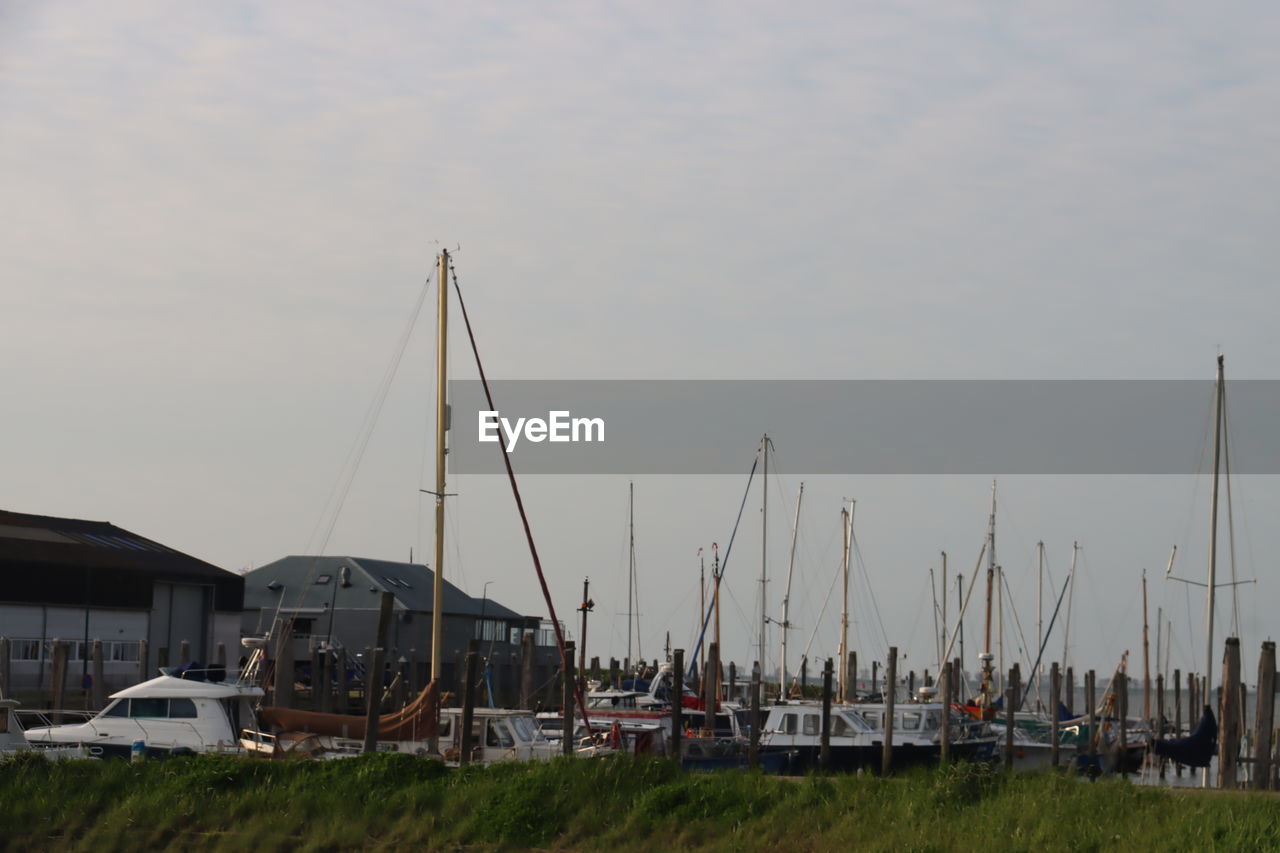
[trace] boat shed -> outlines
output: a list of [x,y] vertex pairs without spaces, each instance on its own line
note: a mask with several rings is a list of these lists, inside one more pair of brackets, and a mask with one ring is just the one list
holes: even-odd
[[[392,593],[394,618],[390,628],[389,643],[393,661],[402,658],[416,667],[415,683],[425,683],[431,654],[434,573],[427,565],[345,556],[288,556],[246,573],[243,627],[246,634],[266,634],[279,619],[291,623],[293,657],[301,675],[316,648],[341,648],[360,659],[375,645],[382,592]],[[477,639],[490,667],[495,691],[508,695],[518,690],[523,635],[533,634],[535,653],[534,675],[539,685],[548,680],[559,660],[550,623],[537,616],[525,616],[489,597],[475,598],[446,580],[443,586],[444,620],[443,683],[451,689],[460,673],[469,640]]]
[[154,676],[158,667],[183,663],[183,650],[191,661],[209,662],[221,643],[232,662],[237,654],[244,589],[244,577],[107,522],[41,516],[0,510],[0,636],[8,640],[8,660],[0,663],[11,692],[21,695],[49,694],[53,640],[68,642],[65,690],[78,691],[86,686],[85,676],[91,677],[92,641],[102,641],[103,683],[100,687],[108,693]]

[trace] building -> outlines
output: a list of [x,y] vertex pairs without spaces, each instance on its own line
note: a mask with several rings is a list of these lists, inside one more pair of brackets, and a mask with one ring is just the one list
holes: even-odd
[[[390,652],[415,667],[414,683],[426,683],[431,653],[434,572],[425,565],[343,556],[289,556],[246,573],[243,625],[246,634],[265,634],[279,618],[292,621],[292,656],[302,674],[317,647],[341,647],[356,659],[375,646],[382,592],[393,594],[393,618],[389,634]],[[533,633],[535,652],[534,677],[538,687],[549,681],[559,662],[552,626],[537,616],[524,616],[488,597],[477,599],[445,580],[444,587],[444,638],[442,682],[450,689],[455,686],[470,639],[477,639],[490,665],[494,692],[509,700],[519,687],[522,637]]]
[[84,675],[92,673],[88,660],[94,639],[103,642],[103,689],[108,693],[152,676],[159,666],[180,663],[185,648],[191,661],[212,661],[219,643],[233,662],[237,654],[244,586],[242,577],[112,524],[0,511],[0,637],[7,638],[9,690],[18,695],[49,693],[51,642],[57,638],[69,642],[66,690],[82,689]]

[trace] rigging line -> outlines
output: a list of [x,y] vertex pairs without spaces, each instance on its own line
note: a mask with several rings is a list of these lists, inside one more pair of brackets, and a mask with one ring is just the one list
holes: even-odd
[[[1022,644],[1021,651],[1027,663],[1031,664],[1030,652],[1016,609],[1013,605],[1013,597],[1011,589],[1008,584],[1006,574],[1001,572],[1001,581],[1007,594],[1009,603],[1007,608],[1012,612],[1014,619],[1014,623],[1018,633],[1018,637]],[[1030,685],[1031,679],[1028,679],[1026,684]]]
[[[417,301],[403,330],[364,417],[358,434],[343,463],[339,477],[326,500],[321,519],[309,542],[308,552],[314,551],[322,554],[327,546],[342,510],[388,394],[410,339],[431,284],[429,278],[419,293]],[[311,548],[323,528],[323,537],[316,548]],[[331,512],[326,520],[325,515]]]
[[[808,658],[811,650],[812,644],[821,625],[828,605],[832,599],[836,582],[842,575],[843,567],[839,566],[834,574],[827,594],[824,598],[822,607],[815,622],[802,653],[802,659]],[[789,686],[795,685],[798,680],[798,673],[794,674]]]
[[[531,555],[552,623],[565,672],[573,664],[566,652],[563,633],[542,567],[519,488],[509,455],[499,442],[497,447],[502,457],[522,523]],[[490,411],[497,411],[480,357],[477,344],[465,305],[454,266],[450,262],[449,269],[453,276],[454,288],[475,359],[479,375]],[[575,690],[580,709],[586,709],[583,679],[575,679]],[[583,714],[583,720],[589,736],[594,734],[589,715]]]
[[[760,452],[757,451],[750,470],[740,506],[719,572],[712,580],[717,583],[721,583],[726,570],[742,517],[752,481],[760,461]],[[714,611],[714,598],[704,616],[700,633],[694,648],[691,660],[697,659],[701,651],[706,632]],[[760,663],[762,669],[765,665],[763,659]]]
[[851,535],[851,539],[858,564],[862,571],[864,582],[867,588],[884,643],[884,649],[886,656],[890,646],[878,604],[875,597],[874,589],[871,584],[868,572],[856,535]]

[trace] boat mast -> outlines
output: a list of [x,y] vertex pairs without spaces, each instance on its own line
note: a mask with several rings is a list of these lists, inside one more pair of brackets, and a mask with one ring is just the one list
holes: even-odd
[[[705,559],[702,555],[702,548],[698,548],[698,554],[700,565],[700,605],[698,613],[699,620],[701,620],[706,611]],[[705,672],[706,658],[706,645],[699,642],[699,672]]]
[[633,593],[635,581],[634,525],[634,481],[629,483],[629,566],[628,589],[628,603],[627,614],[628,618],[627,655],[628,666],[634,665],[632,642],[633,634],[633,614],[634,602]]
[[850,499],[848,509],[842,508],[843,534],[843,565],[842,569],[843,581],[841,621],[841,634],[839,646],[839,696],[841,702],[850,702],[854,696],[854,686],[847,683],[848,667],[848,599],[850,559],[852,544],[854,510],[857,503]]
[[996,568],[994,559],[996,492],[996,484],[993,479],[992,490],[992,503],[989,524],[987,550],[988,563],[987,574],[986,611],[984,633],[984,649],[980,657],[982,664],[982,692],[984,705],[989,708],[991,704],[992,677],[991,628],[992,607]]
[[[1038,574],[1037,597],[1037,647],[1038,653],[1043,650],[1045,639],[1043,629],[1043,588],[1044,566],[1044,544],[1042,540],[1038,542]],[[1040,673],[1037,673],[1036,684],[1037,705],[1042,709],[1043,708]]]
[[948,594],[947,581],[947,552],[941,551],[941,618],[942,625],[940,655],[938,663],[939,673],[944,662],[944,658],[947,653],[947,639],[949,632],[947,613],[947,598]]
[[[1214,626],[1216,579],[1216,562],[1221,444],[1221,431],[1223,420],[1224,388],[1224,356],[1220,354],[1217,361],[1216,392],[1214,436],[1214,463],[1211,493],[1211,517],[1207,591],[1206,596],[1206,659],[1205,672],[1210,684],[1212,679],[1214,656]],[[1206,766],[1203,772],[1202,781],[1207,788],[1209,782],[1209,770]]]
[[1149,629],[1146,572],[1144,567],[1142,575],[1143,623],[1143,720],[1151,721],[1150,706],[1150,690],[1151,686],[1150,675],[1149,648]]
[[433,586],[431,671],[431,680],[443,680],[444,577],[445,489],[446,434],[449,427],[449,415],[447,397],[447,347],[448,291],[447,280],[449,257],[447,250],[442,250],[438,258],[438,296],[436,437],[435,520]]
[[[762,437],[763,465],[762,490],[762,538],[760,590],[760,610],[758,648],[762,670],[766,662],[766,595],[767,573],[767,495],[768,457],[769,439],[767,433]],[[780,690],[785,688],[780,684]]]
[[787,633],[790,626],[789,619],[789,598],[794,570],[797,539],[804,485],[801,481],[797,498],[796,510],[789,559],[789,564],[786,584],[782,606],[779,676],[780,690],[785,691],[787,682],[786,675],[787,647]]

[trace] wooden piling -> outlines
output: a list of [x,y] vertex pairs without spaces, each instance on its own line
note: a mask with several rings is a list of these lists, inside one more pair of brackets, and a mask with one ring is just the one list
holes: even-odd
[[1269,790],[1272,774],[1272,759],[1276,671],[1275,644],[1272,640],[1262,643],[1258,667],[1258,676],[1255,699],[1255,723],[1253,788],[1260,790]]
[[103,643],[100,639],[94,639],[91,646],[91,677],[90,700],[92,709],[101,711],[105,706],[105,697]]
[[871,667],[871,686],[870,690],[873,695],[879,692],[878,687],[878,670],[879,662],[874,660],[873,659]]
[[1061,675],[1058,662],[1052,662],[1050,670],[1050,692],[1051,732],[1050,759],[1052,768],[1057,769],[1060,763],[1060,724],[1058,711],[1061,689]]
[[753,769],[759,768],[759,747],[761,723],[761,709],[760,705],[761,683],[761,676],[759,663],[757,662],[753,665],[749,688],[750,696],[750,735],[748,747],[749,766]]
[[857,653],[852,651],[848,653],[847,658],[844,664],[846,667],[845,677],[843,681],[843,691],[840,697],[840,702],[845,703],[855,702],[856,696],[857,662]]
[[1219,728],[1218,775],[1217,784],[1219,788],[1234,788],[1236,784],[1236,770],[1239,750],[1241,710],[1239,704],[1240,667],[1239,638],[1229,636],[1225,643],[1222,686],[1220,702]]
[[[1075,687],[1075,678],[1073,666],[1066,666],[1066,679],[1064,689],[1064,704],[1067,710],[1067,715],[1070,719],[1075,717],[1075,707],[1074,703]],[[1055,716],[1057,709],[1054,709]]]
[[682,754],[682,748],[681,739],[683,734],[682,701],[684,680],[684,649],[674,649],[672,654],[673,666],[673,687],[671,709],[671,756],[679,764]]
[[913,669],[908,672],[908,693],[907,700],[908,702],[913,701],[915,694],[915,689],[916,675]]
[[[807,657],[801,657],[799,689],[799,696],[801,699],[805,698],[808,681],[807,669],[808,663]],[[786,685],[780,685],[779,694],[781,699],[785,699],[787,695]]]
[[[1165,732],[1165,691],[1163,675],[1158,673],[1156,677],[1156,711],[1155,736],[1157,740],[1162,740]],[[1157,763],[1160,778],[1163,779],[1165,775],[1165,762],[1163,757],[1155,756]]]
[[609,687],[613,689],[620,689],[620,684],[618,675],[619,667],[619,660],[611,657],[609,667]]
[[716,678],[719,649],[718,643],[712,642],[708,644],[708,654],[703,679],[702,697],[704,705],[704,721],[703,726],[706,731],[714,735],[716,729],[715,718],[718,689],[716,683]]
[[1097,731],[1096,702],[1096,671],[1091,669],[1087,672],[1085,686],[1089,737],[1088,737],[1086,753],[1088,766],[1092,767],[1097,758],[1097,747],[1099,740]]
[[943,664],[940,679],[941,712],[940,735],[940,762],[945,764],[950,762],[950,718],[952,687],[952,664],[949,660]]
[[590,663],[590,679],[596,683],[600,683],[601,668],[599,656],[592,656]]
[[[1173,695],[1174,703],[1174,716],[1173,733],[1175,738],[1182,738],[1182,706],[1181,673],[1180,669],[1174,669],[1174,691]],[[1175,775],[1181,778],[1182,772],[1182,765],[1175,762]]]
[[952,700],[953,704],[960,704],[963,698],[964,674],[961,663],[961,659],[958,657],[952,660]]
[[54,725],[62,723],[62,716],[60,712],[64,707],[65,680],[67,668],[68,644],[60,639],[55,638],[52,643],[51,686],[50,707],[56,712],[51,715]]
[[[470,763],[472,750],[472,741],[475,700],[475,686],[477,679],[478,660],[479,656],[478,647],[480,641],[476,638],[470,638],[468,642],[468,650],[465,657],[463,682],[461,691],[462,705],[460,724],[460,732],[457,740],[459,744],[459,765],[466,765]],[[572,729],[566,729],[564,735],[564,744],[572,744]],[[566,683],[571,684],[571,679],[566,679]]]
[[1010,667],[1007,676],[1007,687],[1005,695],[1005,706],[1006,723],[1004,757],[1004,766],[1006,771],[1012,771],[1013,760],[1016,699],[1018,695],[1018,671],[1016,667]]
[[890,647],[886,671],[886,689],[884,693],[884,702],[885,710],[883,730],[884,734],[881,769],[882,775],[888,776],[892,769],[894,717],[895,713],[895,692],[894,687],[896,683],[897,647]]
[[728,689],[727,698],[732,701],[736,701],[737,695],[737,689],[736,685],[737,679],[737,670],[735,662],[730,661],[728,669]]
[[[565,756],[574,755],[574,687],[575,683],[574,664],[575,643],[567,640],[564,644],[564,655],[562,659],[562,724],[563,728],[562,751]],[[680,695],[677,689],[676,696]]]
[[1116,703],[1119,730],[1118,741],[1118,753],[1119,758],[1117,772],[1123,775],[1127,773],[1127,753],[1128,735],[1127,722],[1128,698],[1129,685],[1127,673],[1120,673],[1115,677]]
[[830,772],[832,768],[830,752],[831,721],[831,713],[833,678],[834,667],[832,658],[827,658],[824,666],[823,677],[822,712],[821,724],[820,763],[824,772]]
[[523,634],[521,641],[521,674],[518,707],[523,710],[533,710],[534,685],[535,635],[531,632]]

